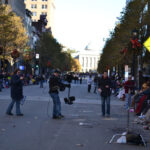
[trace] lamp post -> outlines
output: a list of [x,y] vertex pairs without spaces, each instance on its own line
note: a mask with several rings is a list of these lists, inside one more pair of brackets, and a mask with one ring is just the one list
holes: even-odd
[[136,81],[135,67],[136,69],[136,58],[138,57],[136,57],[138,53],[139,49],[141,46],[141,45],[138,40],[138,32],[135,28],[132,32],[131,45],[132,43],[132,55],[133,53],[132,60],[132,75]]
[[138,33],[138,32],[135,28],[132,32],[132,40],[131,38],[132,46],[133,53],[132,60],[132,75],[134,78],[135,81],[135,65],[136,53],[136,49],[135,42],[133,42],[137,39]]
[[39,75],[39,60],[40,56],[37,52],[35,56],[36,60],[35,69],[35,74],[38,75]]

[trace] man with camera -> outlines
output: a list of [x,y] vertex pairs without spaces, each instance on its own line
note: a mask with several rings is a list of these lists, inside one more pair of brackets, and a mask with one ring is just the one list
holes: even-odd
[[53,119],[60,119],[65,117],[61,114],[61,102],[59,96],[59,90],[62,91],[66,90],[65,89],[65,87],[66,87],[70,88],[70,84],[64,84],[61,82],[60,75],[61,72],[57,69],[56,69],[53,74],[50,78],[49,83],[49,93],[52,98],[53,102]]

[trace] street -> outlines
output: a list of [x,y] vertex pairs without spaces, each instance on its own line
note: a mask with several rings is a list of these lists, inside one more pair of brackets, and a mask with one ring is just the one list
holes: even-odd
[[[65,92],[61,92],[60,95],[62,102],[62,113],[66,118],[59,120],[54,120],[51,118],[52,114],[52,102],[49,96],[48,91],[48,84],[44,84],[44,88],[39,88],[39,85],[30,85],[24,87],[24,95],[28,97],[21,109],[24,114],[24,117],[12,116],[7,116],[5,113],[7,107],[10,101],[10,89],[4,89],[0,94],[0,150],[78,150],[76,149],[89,150],[129,150],[129,149],[136,150],[149,149],[149,143],[147,147],[123,144],[118,144],[114,143],[110,144],[108,142],[114,134],[119,133],[123,133],[126,129],[126,118],[127,116],[123,106],[124,106],[124,102],[117,99],[116,97],[112,96],[111,101],[111,118],[103,118],[101,115],[100,95],[93,93],[93,87],[91,93],[87,92],[87,84],[72,84],[71,89],[71,96],[75,96],[77,101],[72,105],[68,105],[64,103],[63,98],[67,96],[68,89],[65,90]],[[147,131],[141,131],[143,136],[147,138]],[[137,130],[136,124],[130,126],[132,128]],[[140,126],[137,131],[140,131]],[[13,112],[15,115],[15,108]]]

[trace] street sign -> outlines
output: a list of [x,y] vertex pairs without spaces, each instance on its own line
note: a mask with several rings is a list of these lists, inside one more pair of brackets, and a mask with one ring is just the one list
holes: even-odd
[[144,43],[145,48],[150,52],[150,36]]

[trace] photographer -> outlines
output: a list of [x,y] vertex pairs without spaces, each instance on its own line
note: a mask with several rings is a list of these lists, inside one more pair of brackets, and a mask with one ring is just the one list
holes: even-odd
[[61,81],[60,76],[59,78],[60,72],[58,69],[56,69],[53,74],[50,78],[49,83],[49,93],[52,98],[53,102],[53,119],[60,119],[65,117],[61,114],[61,104],[59,96],[59,90],[62,91],[66,90],[65,89],[65,87],[70,87],[70,84],[63,84]]
[[6,112],[7,115],[11,115],[12,117],[13,113],[11,112],[15,103],[16,103],[16,115],[19,116],[23,116],[23,115],[20,110],[20,102],[23,97],[23,78],[20,73],[22,72],[18,69],[17,68],[14,72],[14,74],[11,79],[11,95],[12,101],[9,105]]

